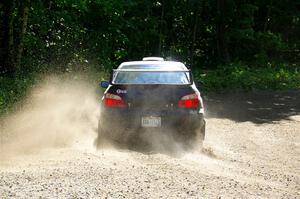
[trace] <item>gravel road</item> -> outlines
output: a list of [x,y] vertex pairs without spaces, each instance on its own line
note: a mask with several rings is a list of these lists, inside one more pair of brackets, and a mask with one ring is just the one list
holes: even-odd
[[97,150],[93,145],[95,135],[94,131],[89,129],[89,133],[83,133],[79,136],[73,137],[72,142],[59,145],[49,145],[27,152],[17,152],[7,153],[4,143],[1,147],[2,155],[0,159],[0,198],[290,198],[300,198],[300,91],[287,91],[285,92],[260,92],[244,94],[231,94],[209,95],[205,97],[207,108],[207,135],[203,147],[199,147],[193,151],[182,151],[177,143],[169,144],[167,148],[158,148],[147,151],[120,149],[115,148],[107,144]]

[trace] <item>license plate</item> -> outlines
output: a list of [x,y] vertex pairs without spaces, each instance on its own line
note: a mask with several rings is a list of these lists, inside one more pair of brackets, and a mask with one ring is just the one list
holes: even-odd
[[141,123],[142,127],[161,127],[161,117],[153,117],[149,116],[151,117],[142,117]]

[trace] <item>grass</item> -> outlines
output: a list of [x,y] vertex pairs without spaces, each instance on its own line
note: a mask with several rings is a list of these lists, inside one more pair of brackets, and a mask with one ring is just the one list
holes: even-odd
[[233,64],[219,67],[215,70],[195,71],[194,74],[195,81],[201,81],[202,89],[208,92],[217,92],[240,91],[265,90],[277,90],[296,89],[300,89],[300,67],[295,65],[285,65],[269,66],[264,68],[256,67],[258,68],[252,67],[251,68],[246,65],[238,64]]

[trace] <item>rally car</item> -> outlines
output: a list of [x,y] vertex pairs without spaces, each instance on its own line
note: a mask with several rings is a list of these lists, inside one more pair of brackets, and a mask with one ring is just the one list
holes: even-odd
[[193,80],[191,71],[181,62],[171,61],[166,61],[162,58],[156,57],[147,57],[140,61],[131,61],[120,64],[118,68],[113,70],[110,80],[101,82],[101,87],[106,88],[102,99],[99,123],[98,128],[98,136],[99,140],[104,138],[119,142],[123,142],[126,140],[137,139],[140,133],[146,131],[150,132],[159,130],[162,134],[166,130],[174,132],[174,136],[184,140],[195,140],[199,138],[203,141],[205,136],[205,129],[204,108],[202,99],[200,93]]

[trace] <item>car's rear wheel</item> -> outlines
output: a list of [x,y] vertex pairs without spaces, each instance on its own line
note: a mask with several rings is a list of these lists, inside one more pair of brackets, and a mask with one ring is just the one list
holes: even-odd
[[96,147],[99,148],[104,141],[104,140],[108,139],[106,138],[107,134],[103,128],[102,127],[100,123],[100,120],[98,123],[98,134],[96,139],[95,142]]
[[100,121],[98,123],[98,132],[97,141],[99,144],[100,147],[101,143],[108,141],[109,142],[113,144],[120,145],[125,143],[125,135],[124,130],[118,127],[110,126],[109,128],[105,126],[105,124]]
[[200,128],[199,133],[199,137],[200,141],[204,142],[203,141],[205,140],[206,128],[206,122],[207,121],[203,120],[203,123],[201,127]]
[[203,142],[205,138],[205,131],[206,125],[204,119],[203,122],[198,128],[194,129],[190,129],[183,131],[178,132],[178,139],[182,142],[184,147],[187,149],[192,149],[202,145]]

